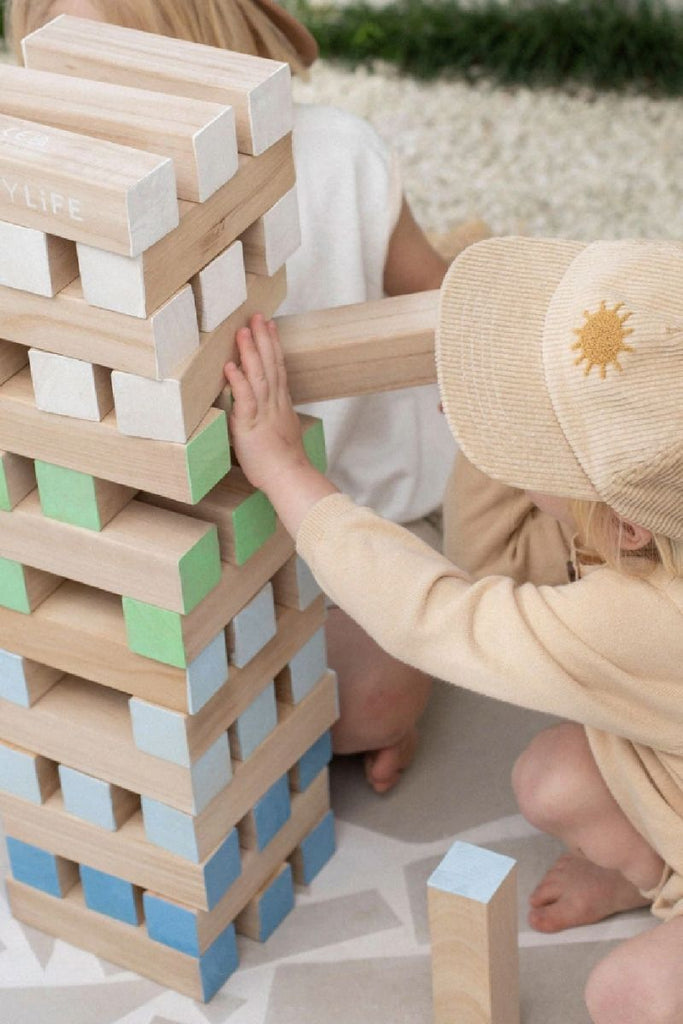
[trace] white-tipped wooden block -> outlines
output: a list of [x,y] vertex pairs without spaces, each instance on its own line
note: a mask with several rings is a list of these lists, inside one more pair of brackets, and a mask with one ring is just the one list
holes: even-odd
[[0,509],[8,511],[15,507],[36,485],[35,469],[33,460],[7,452],[0,452]]
[[28,67],[196,98],[233,106],[235,113],[239,152],[258,154],[270,147],[292,128],[291,76],[288,64],[108,24],[62,15],[23,39],[24,64]]
[[111,376],[117,427],[121,433],[129,436],[185,444],[194,426],[187,420],[180,381],[174,379],[156,380],[113,370]]
[[52,761],[9,743],[0,742],[0,786],[4,791],[37,804],[42,804],[59,786],[57,765]]
[[272,276],[301,245],[301,233],[296,188],[292,188],[242,234],[241,238],[244,249],[244,261],[247,272],[268,276]]
[[231,663],[240,668],[244,666],[275,636],[277,629],[272,585],[268,582],[232,619],[228,628],[228,647]]
[[28,353],[36,407],[43,411],[93,421],[101,421],[113,407],[114,403],[111,384],[111,372],[107,369],[81,360],[31,348]]
[[0,698],[25,707],[29,707],[36,703],[63,675],[61,670],[41,664],[4,649],[0,649]]
[[0,221],[0,284],[6,286],[49,297],[53,296],[79,275],[75,244],[71,241],[51,235],[37,229]]
[[203,333],[212,331],[242,304],[247,299],[247,287],[242,243],[237,240],[203,268],[190,282],[194,293],[200,329]]
[[519,1024],[519,994],[516,877],[516,863],[513,859],[467,843],[456,842],[428,880],[428,907],[432,954],[432,976],[435,1024]]

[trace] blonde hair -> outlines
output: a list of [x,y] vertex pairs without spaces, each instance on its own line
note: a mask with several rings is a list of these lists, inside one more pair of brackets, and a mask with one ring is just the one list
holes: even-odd
[[672,576],[683,576],[683,540],[675,540],[663,535],[653,534],[650,542],[640,549],[633,551],[624,550],[621,545],[623,522],[611,507],[602,502],[571,500],[571,509],[582,543],[597,554],[606,563],[616,569],[635,575],[644,575],[661,564]]
[[[106,22],[272,59],[289,63],[294,72],[305,78],[308,72],[295,47],[256,0],[90,0]],[[9,39],[18,61],[22,62],[21,41],[25,36],[39,28],[54,16],[57,0],[6,0],[5,18]]]

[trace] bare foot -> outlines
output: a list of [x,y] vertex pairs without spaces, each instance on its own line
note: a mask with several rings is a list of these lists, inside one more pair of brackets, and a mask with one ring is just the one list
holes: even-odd
[[553,865],[530,896],[529,924],[536,930],[543,932],[556,932],[564,929],[597,922],[613,914],[645,906],[649,903],[639,892],[619,871],[599,867],[579,854],[565,854]]
[[402,773],[412,761],[415,753],[418,737],[417,729],[413,727],[395,744],[365,754],[365,772],[367,780],[377,793],[385,793],[394,787],[400,779]]

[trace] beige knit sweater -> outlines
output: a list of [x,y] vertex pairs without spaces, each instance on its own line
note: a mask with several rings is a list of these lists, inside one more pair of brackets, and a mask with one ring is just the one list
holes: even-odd
[[[314,505],[299,530],[296,546],[324,590],[391,654],[441,679],[485,695],[583,723],[600,770],[623,811],[678,875],[683,876],[683,581],[658,569],[646,578],[633,578],[601,565],[576,582],[556,585],[517,584],[506,575],[488,575],[473,582],[464,572],[403,529],[354,504],[345,495],[333,494]],[[520,513],[520,493],[491,483],[499,497],[477,523],[477,534],[491,533],[491,545],[479,538],[476,561],[492,561],[491,551],[498,545],[498,562],[504,562],[504,546],[499,543],[500,523],[517,522],[509,541],[518,574],[524,573],[518,538],[538,530],[538,517]],[[567,537],[541,522],[544,543],[562,548]],[[506,515],[506,502],[517,507],[517,515]],[[566,551],[553,562],[558,572]]]

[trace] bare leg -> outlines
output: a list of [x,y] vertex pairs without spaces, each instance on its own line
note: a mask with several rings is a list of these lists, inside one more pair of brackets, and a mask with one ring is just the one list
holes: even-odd
[[332,731],[334,752],[340,754],[366,753],[366,776],[376,792],[386,792],[399,781],[401,773],[412,761],[417,743],[417,722],[427,702],[432,684],[431,678],[385,653],[358,625],[338,608],[329,611],[326,630],[329,664],[338,674],[340,703],[340,717]]
[[595,764],[582,727],[572,724],[564,724],[540,733],[520,757],[513,771],[513,784],[521,811],[536,827],[563,840],[573,853],[554,865],[531,895],[529,923],[540,931],[553,931],[594,922],[611,914],[647,904],[638,890],[654,888],[661,876],[664,863],[627,819],[608,790]]

